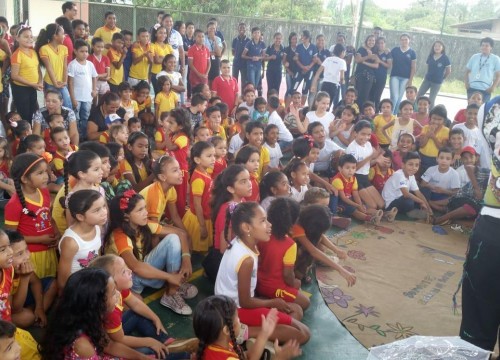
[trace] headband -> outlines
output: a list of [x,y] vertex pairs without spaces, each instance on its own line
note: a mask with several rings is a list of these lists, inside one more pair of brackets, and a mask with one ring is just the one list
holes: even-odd
[[44,161],[46,160],[42,157],[40,157],[33,162],[33,163],[28,166],[21,176],[21,177],[26,176],[26,175],[29,171],[30,170],[37,164],[42,161]]
[[27,29],[31,30],[31,26],[28,25],[28,20],[26,20],[24,24],[19,25],[19,28],[17,32],[16,36],[19,36],[20,32],[25,29]]

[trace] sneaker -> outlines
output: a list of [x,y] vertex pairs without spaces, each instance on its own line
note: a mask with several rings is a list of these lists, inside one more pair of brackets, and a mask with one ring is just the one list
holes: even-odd
[[198,292],[198,288],[190,283],[186,282],[179,287],[178,292],[183,299],[191,299],[197,296]]
[[414,209],[408,212],[407,211],[407,216],[413,219],[424,220],[422,219],[427,219],[428,215],[428,212],[425,211],[420,209]]
[[344,230],[348,228],[349,227],[351,223],[351,219],[349,218],[334,216],[332,216],[331,220],[331,224],[334,226]]
[[375,215],[373,215],[370,219],[370,223],[371,223],[378,226],[379,224],[380,226],[380,222],[383,216],[384,215],[382,210],[378,210]]
[[169,353],[178,353],[183,352],[192,353],[197,351],[198,349],[199,343],[199,339],[195,338],[191,338],[187,339],[177,339],[173,342],[172,343],[167,345],[167,350],[168,348]]
[[394,222],[396,216],[398,212],[398,209],[395,207],[394,206],[391,210],[384,213],[384,219],[385,219],[390,223]]
[[192,310],[185,302],[178,292],[172,295],[169,295],[166,293],[163,295],[160,301],[161,305],[162,305],[170,309],[174,312],[180,315],[192,315]]

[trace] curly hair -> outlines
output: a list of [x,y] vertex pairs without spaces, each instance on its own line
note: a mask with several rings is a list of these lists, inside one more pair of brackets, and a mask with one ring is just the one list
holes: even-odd
[[105,270],[86,268],[73,274],[69,277],[61,297],[55,307],[47,325],[46,331],[39,345],[39,351],[43,360],[63,360],[65,356],[65,350],[82,334],[88,336],[91,343],[95,346],[97,354],[102,354],[105,347],[108,343],[108,337],[104,327],[104,323],[107,311],[107,287],[110,276]]
[[300,206],[298,202],[293,199],[289,198],[276,198],[271,204],[268,210],[267,214],[268,220],[272,225],[271,233],[278,239],[284,239],[298,219],[300,211]]

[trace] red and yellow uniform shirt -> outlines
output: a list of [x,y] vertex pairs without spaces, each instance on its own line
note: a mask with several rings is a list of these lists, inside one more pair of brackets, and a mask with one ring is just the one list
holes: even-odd
[[148,216],[154,217],[160,219],[164,213],[168,203],[175,203],[177,200],[177,193],[174,187],[172,187],[165,193],[160,182],[156,181],[150,185],[143,189],[140,193],[143,196],[146,203],[146,207],[148,212]]
[[211,219],[211,209],[209,205],[212,187],[212,178],[207,174],[205,174],[196,169],[193,173],[191,177],[190,207],[194,212],[194,197],[201,197],[202,202],[203,215],[205,219]]
[[116,333],[122,329],[122,318],[124,306],[123,307],[123,302],[130,298],[130,296],[133,296],[130,289],[125,289],[120,292],[119,300],[115,307],[113,311],[107,314],[105,319],[104,324],[105,329],[108,334]]
[[[124,252],[129,251],[133,252],[134,246],[132,239],[125,234],[121,228],[116,228],[111,234],[107,245],[105,251],[106,254],[113,254],[119,256],[121,256]],[[136,242],[135,244],[138,250],[139,256],[138,260],[143,261],[145,255],[143,252],[142,236],[140,233],[136,238]],[[152,234],[159,234],[163,229],[161,225],[157,223],[153,222],[147,222]]]
[[335,175],[332,181],[332,186],[336,189],[340,191],[343,191],[345,195],[348,199],[352,197],[352,191],[358,190],[358,185],[356,177],[353,176],[352,178],[348,179],[346,179],[341,173],[337,173],[339,174]]

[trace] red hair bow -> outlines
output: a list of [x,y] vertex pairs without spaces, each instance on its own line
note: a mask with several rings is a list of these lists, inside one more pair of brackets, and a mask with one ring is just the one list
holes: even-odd
[[120,200],[120,209],[124,211],[125,210],[128,208],[130,199],[137,194],[134,190],[128,190],[124,192],[122,197]]

